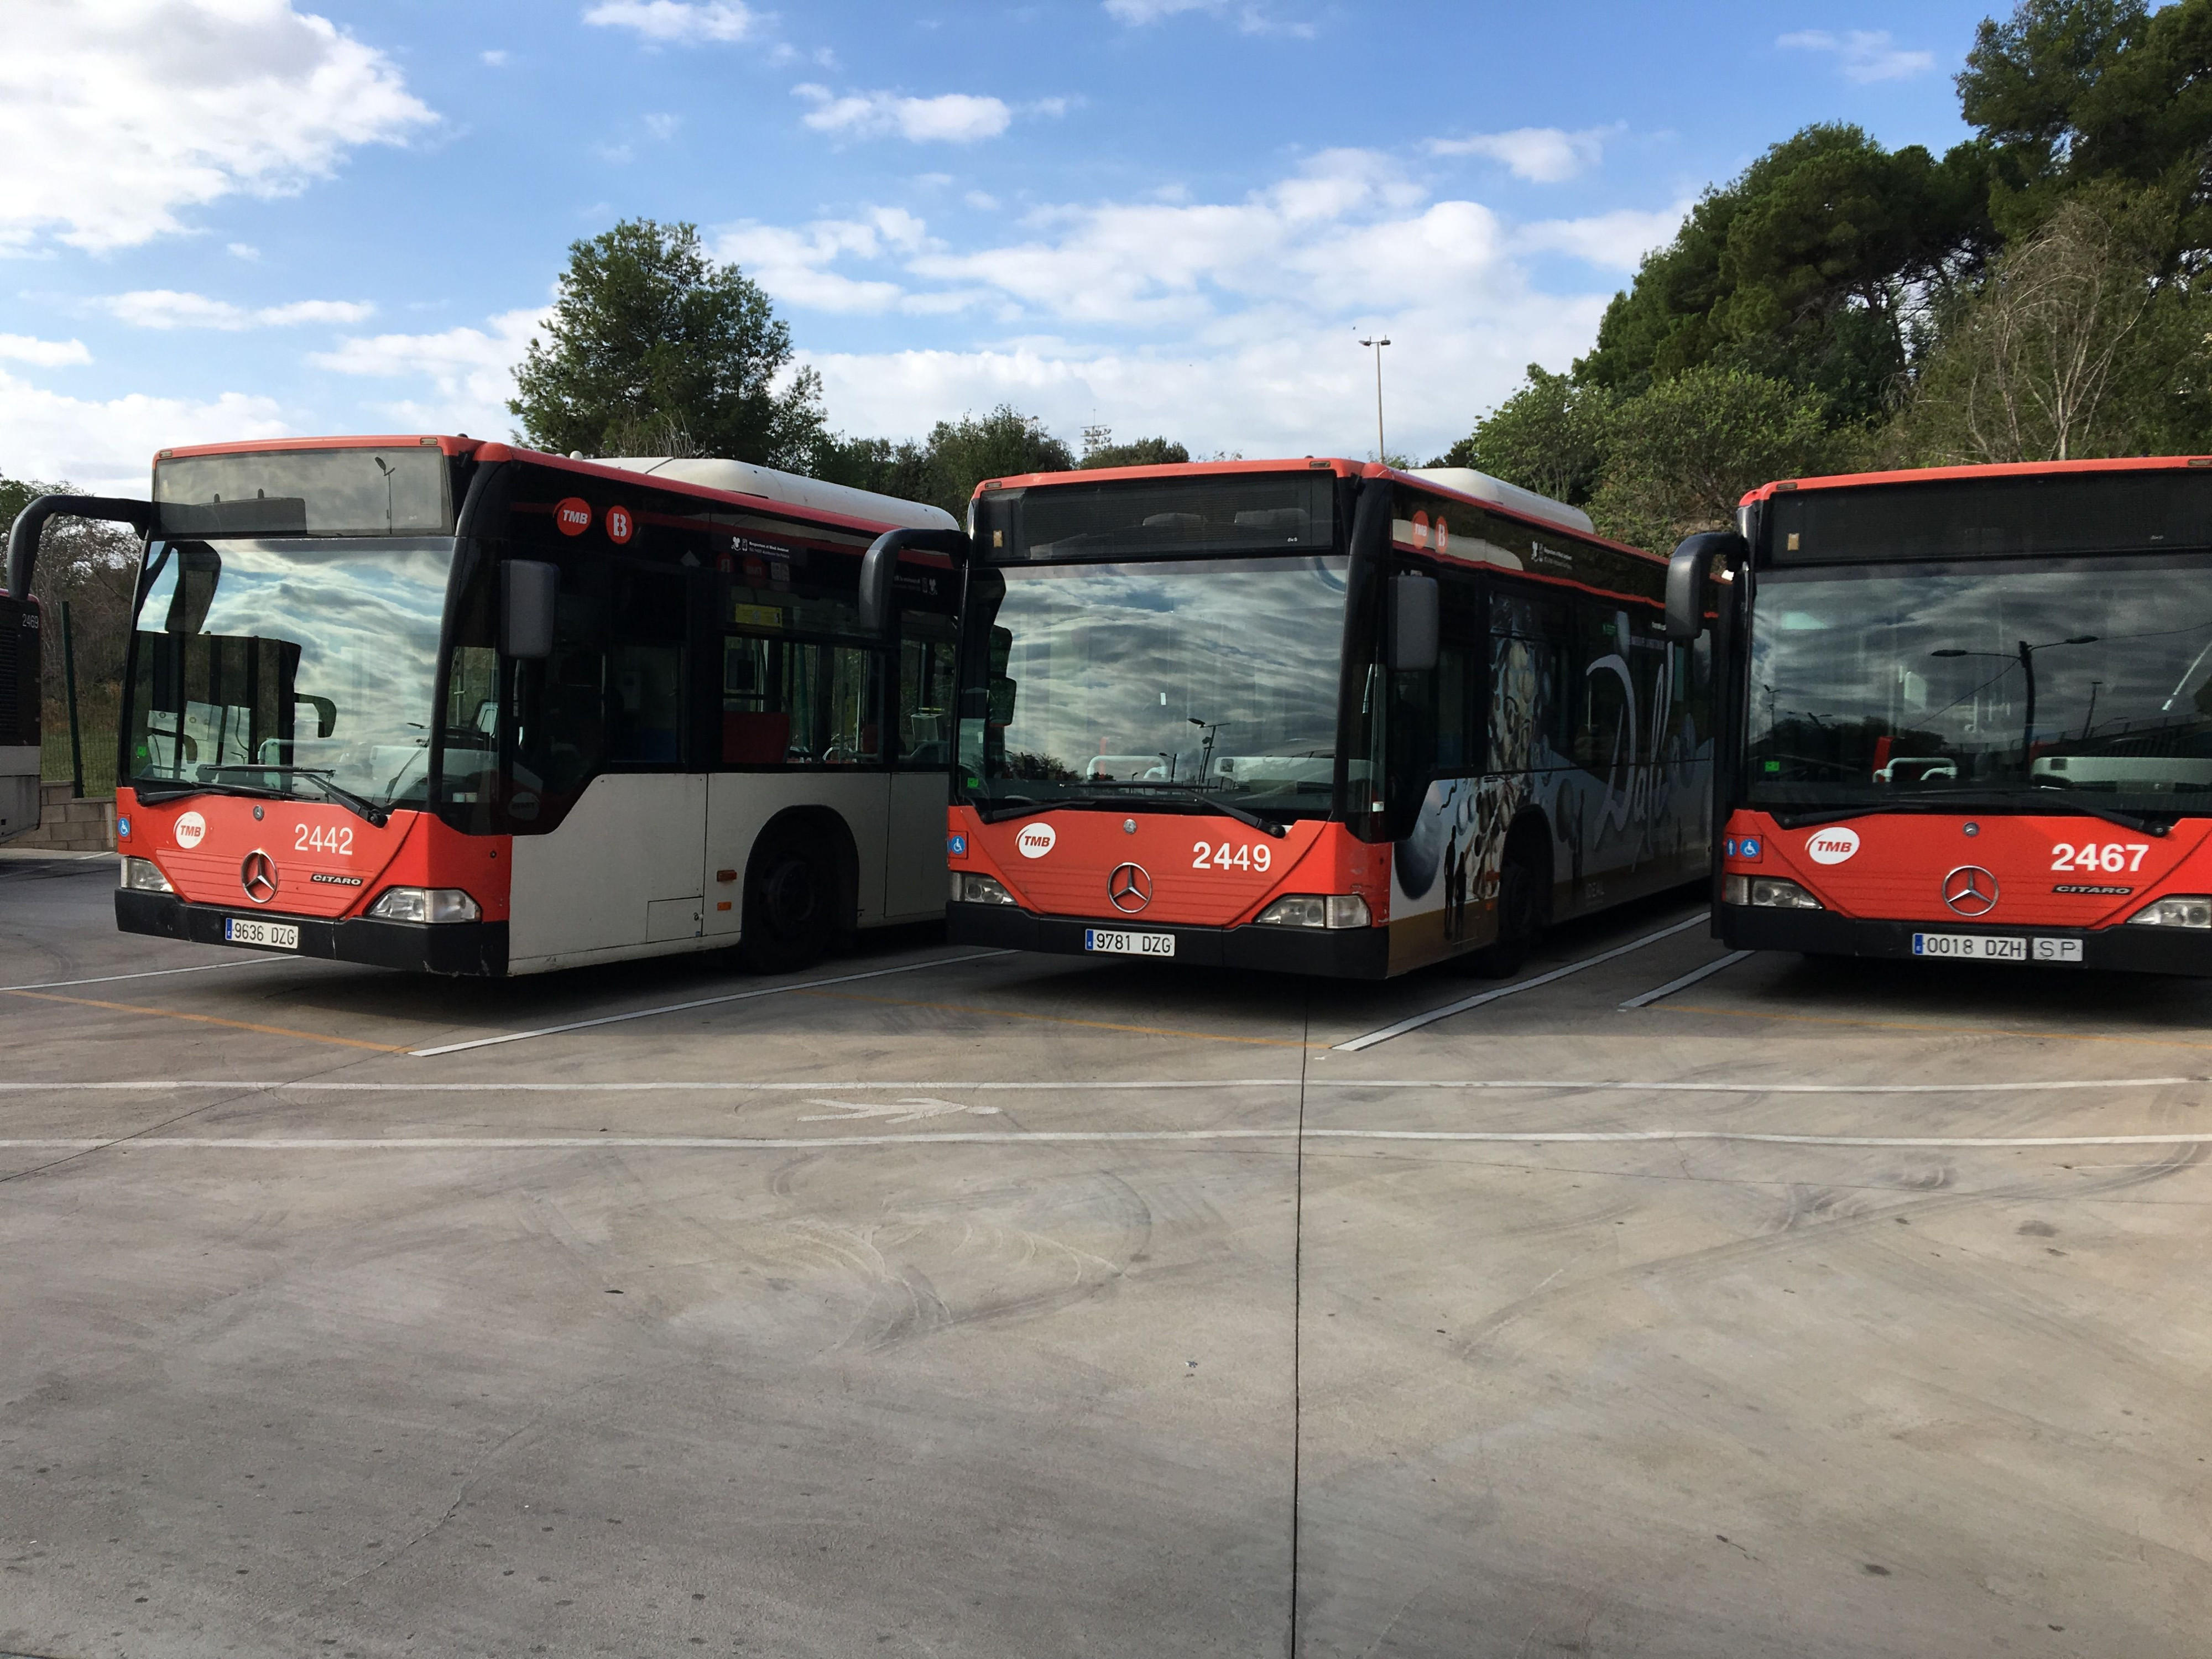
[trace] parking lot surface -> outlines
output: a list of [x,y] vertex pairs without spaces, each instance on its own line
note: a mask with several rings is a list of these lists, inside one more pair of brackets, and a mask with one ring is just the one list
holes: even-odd
[[0,1647],[25,1655],[2200,1655],[2212,1625],[2212,1322],[2204,1316],[2212,988],[2027,968],[1723,958],[1689,892],[1560,932],[1505,986],[1438,971],[1364,986],[971,951],[914,932],[778,980],[704,957],[493,984],[443,981],[117,935],[108,859],[0,861]]

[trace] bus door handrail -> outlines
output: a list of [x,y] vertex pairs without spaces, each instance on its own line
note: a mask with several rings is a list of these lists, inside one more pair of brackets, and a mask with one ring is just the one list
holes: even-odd
[[19,600],[30,595],[41,534],[48,519],[59,516],[127,522],[143,536],[154,523],[154,505],[151,501],[59,492],[43,495],[30,501],[16,517],[9,536],[7,572],[9,593]]

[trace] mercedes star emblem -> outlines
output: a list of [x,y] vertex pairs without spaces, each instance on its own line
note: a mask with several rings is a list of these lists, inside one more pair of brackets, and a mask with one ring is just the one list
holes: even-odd
[[1151,878],[1142,866],[1133,863],[1124,863],[1116,866],[1109,875],[1107,884],[1109,899],[1118,909],[1128,914],[1137,912],[1147,907],[1152,896]]
[[1999,895],[1999,884],[1992,873],[1980,866],[1968,866],[1955,868],[1944,878],[1941,891],[1945,902],[1958,914],[1971,918],[1986,915],[1996,907]]
[[249,899],[258,904],[264,904],[272,900],[278,890],[279,882],[276,867],[265,852],[256,850],[246,856],[240,867],[241,887]]

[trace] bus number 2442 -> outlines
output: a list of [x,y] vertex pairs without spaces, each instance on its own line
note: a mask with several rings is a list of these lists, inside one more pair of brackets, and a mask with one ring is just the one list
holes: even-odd
[[1200,841],[1194,844],[1194,869],[1268,871],[1272,861],[1272,850],[1266,844],[1231,844],[1225,842],[1216,846]]

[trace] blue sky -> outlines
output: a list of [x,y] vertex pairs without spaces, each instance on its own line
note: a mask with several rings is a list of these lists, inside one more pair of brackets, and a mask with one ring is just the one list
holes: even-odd
[[1808,121],[1854,120],[1887,143],[1946,146],[1964,136],[1950,82],[1985,4],[1346,4],[1304,0],[1079,0],[1027,6],[757,5],[720,0],[9,0],[0,17],[0,471],[143,494],[149,452],[164,444],[295,433],[457,429],[507,435],[507,372],[550,298],[568,243],[629,216],[689,220],[772,292],[842,430],[897,437],[1008,400],[1075,442],[1085,424],[1179,438],[1200,453],[1368,454],[1374,447],[1371,366],[1357,337],[1385,329],[1389,447],[1425,457],[1462,434],[1537,360],[1556,368],[1589,346],[1601,307],[1699,191]]

